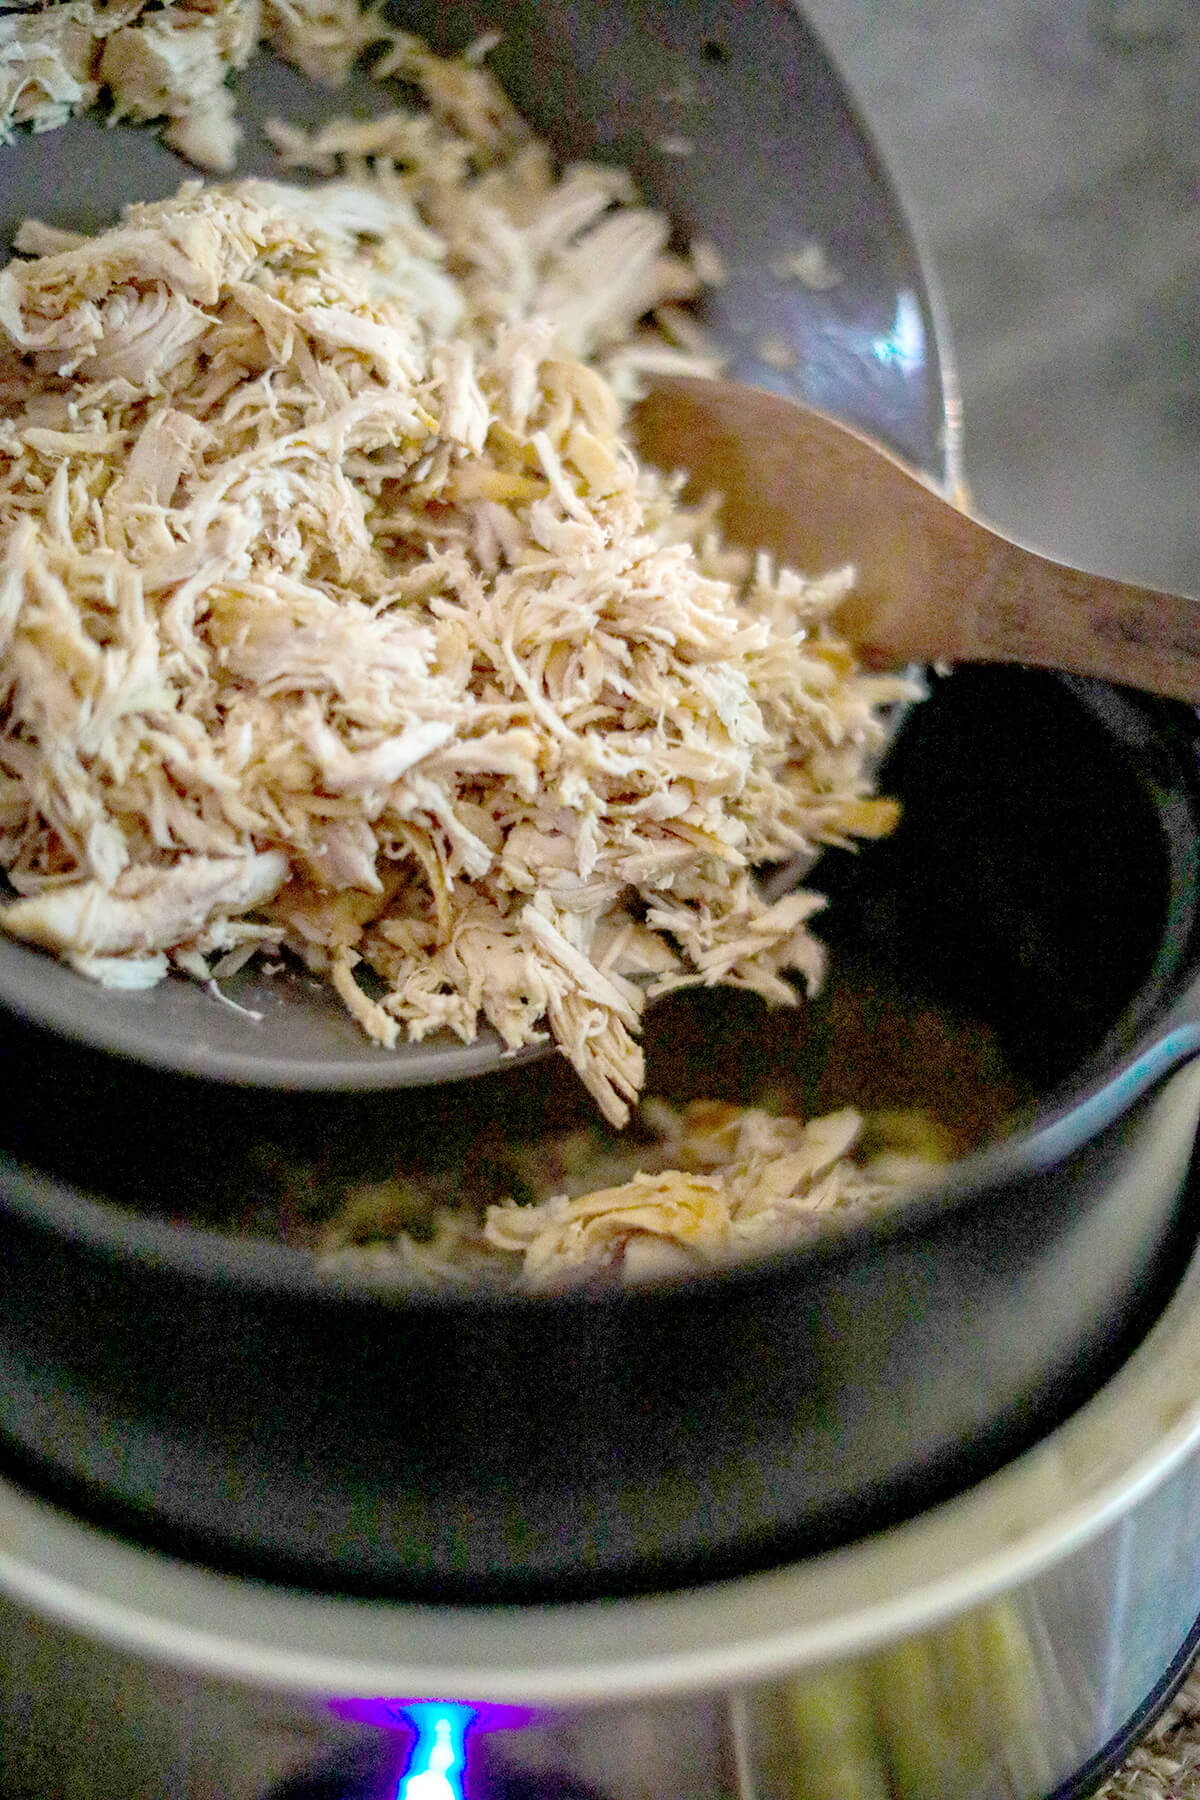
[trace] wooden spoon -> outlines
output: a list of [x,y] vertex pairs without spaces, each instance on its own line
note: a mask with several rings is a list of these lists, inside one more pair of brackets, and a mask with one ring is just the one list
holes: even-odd
[[1015,543],[951,503],[920,476],[870,439],[809,407],[745,385],[689,378],[662,378],[635,412],[635,432],[641,456],[665,471],[687,470],[693,494],[721,493],[723,530],[735,542],[766,549],[801,572],[816,573],[851,562],[857,570],[856,589],[838,614],[838,624],[869,666],[887,669],[912,663],[1015,662],[1047,666],[1200,704],[1200,601],[1080,571]]

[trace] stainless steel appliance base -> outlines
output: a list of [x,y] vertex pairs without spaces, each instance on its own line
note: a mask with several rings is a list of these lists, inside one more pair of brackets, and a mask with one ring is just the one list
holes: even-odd
[[1200,1618],[1155,1687],[1125,1726],[1102,1750],[1050,1796],[1048,1800],[1086,1800],[1112,1775],[1117,1772],[1130,1754],[1149,1733],[1168,1708],[1185,1682],[1200,1653]]
[[[1087,1800],[1120,1765],[1170,1703],[1186,1677],[1200,1649],[1200,1624],[1198,1620],[1178,1653],[1135,1714],[1102,1751],[1054,1791],[1046,1800]],[[288,1781],[272,1790],[265,1800],[395,1800],[409,1776],[410,1747],[407,1743],[393,1756],[356,1754],[338,1761],[319,1772]],[[471,1786],[463,1788],[470,1800],[605,1800],[601,1789],[583,1785],[568,1770],[503,1766],[485,1752],[472,1771]],[[713,1800],[755,1800],[759,1792],[745,1738],[746,1713],[743,1705],[729,1707],[727,1741],[720,1746],[708,1775]],[[629,1791],[642,1793],[635,1770]],[[798,1778],[795,1793],[807,1793],[803,1778]],[[655,1800],[669,1800],[665,1791]]]

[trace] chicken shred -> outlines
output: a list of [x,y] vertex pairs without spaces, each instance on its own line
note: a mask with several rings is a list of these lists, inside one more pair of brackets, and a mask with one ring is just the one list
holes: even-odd
[[26,124],[38,133],[57,128],[92,105],[103,90],[112,98],[111,120],[162,121],[164,140],[184,157],[208,171],[232,170],[241,138],[230,79],[244,68],[262,41],[313,79],[332,86],[344,82],[359,55],[373,43],[385,45],[393,57],[405,36],[388,27],[375,8],[360,8],[357,0],[62,0],[50,6],[40,0],[11,0],[0,19],[0,144],[10,141],[16,128]]
[[[641,1107],[643,1134],[650,1128],[657,1142],[640,1150],[641,1163],[632,1174],[598,1189],[591,1184],[606,1163],[630,1166],[632,1151],[617,1157],[586,1141],[559,1145],[557,1159],[575,1163],[574,1192],[489,1204],[480,1219],[469,1206],[437,1207],[422,1234],[402,1226],[405,1195],[389,1182],[350,1194],[340,1216],[326,1230],[318,1261],[330,1273],[388,1286],[496,1285],[534,1292],[616,1282],[626,1285],[681,1276],[796,1247],[889,1210],[938,1171],[947,1153],[935,1125],[914,1115],[899,1121],[871,1121],[850,1107],[809,1121],[718,1101],[696,1101],[680,1109],[654,1098]],[[871,1129],[890,1125],[897,1147],[869,1147]]]
[[513,1049],[549,1033],[612,1121],[623,1120],[644,1079],[637,1025],[647,995],[692,982],[739,984],[783,1003],[821,975],[809,894],[766,900],[753,869],[890,827],[894,809],[868,795],[883,707],[907,687],[860,671],[829,623],[849,576],[812,579],[732,557],[670,482],[639,468],[623,430],[623,404],[663,342],[642,351],[639,320],[696,289],[693,268],[667,252],[667,228],[610,169],[555,169],[484,69],[393,37],[394,67],[425,88],[431,112],[280,136],[295,160],[332,168],[335,178],[310,190],[259,181],[183,189],[172,201],[134,206],[95,239],[25,229],[32,256],[0,271],[0,861],[21,898],[0,915],[0,926],[57,950],[96,978],[129,984],[174,966],[203,978],[208,955],[280,940],[326,978],[381,1045],[447,1028],[469,1041],[485,1019]]

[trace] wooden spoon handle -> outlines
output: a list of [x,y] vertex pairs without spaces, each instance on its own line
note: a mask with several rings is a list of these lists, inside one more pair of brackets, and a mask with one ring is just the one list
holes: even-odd
[[1200,601],[1084,572],[1018,546],[974,522],[981,546],[977,579],[963,598],[967,618],[959,657],[964,660],[1025,662],[1091,676],[1200,705]]
[[872,666],[965,661],[1021,662],[1066,670],[1200,704],[1200,601],[1078,571],[1018,545],[959,509],[890,453],[836,421],[793,401],[730,383],[664,377],[637,409],[635,429],[642,454],[662,469],[686,469],[693,492],[723,494],[722,520],[730,537],[811,574],[852,562],[858,574],[856,590],[839,615],[839,625]]

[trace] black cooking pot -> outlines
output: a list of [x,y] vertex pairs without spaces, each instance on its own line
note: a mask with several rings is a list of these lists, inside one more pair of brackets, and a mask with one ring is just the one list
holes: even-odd
[[[652,1088],[741,1099],[780,1076],[814,1104],[957,1104],[992,1058],[1034,1106],[1027,1123],[882,1225],[735,1271],[641,1291],[541,1297],[415,1296],[323,1276],[301,1251],[230,1233],[234,1217],[251,1228],[284,1160],[312,1170],[460,1167],[514,1122],[531,1132],[571,1122],[585,1105],[564,1065],[523,1068],[452,1090],[354,1098],[241,1091],[150,1072],[8,1020],[1,1031],[0,1464],[34,1488],[129,1535],[217,1565],[315,1587],[456,1601],[606,1594],[704,1579],[797,1556],[886,1524],[974,1481],[1055,1424],[1116,1367],[1162,1306],[1193,1230],[1184,1172],[1191,1131],[1146,1152],[1142,1094],[1197,1041],[1188,1010],[1195,950],[1195,721],[1183,709],[1047,676],[993,670],[955,674],[909,717],[883,779],[906,803],[894,841],[821,864],[836,966],[850,968],[866,1041],[894,1046],[831,1078],[824,1052],[837,1012],[773,1014],[735,995],[692,996],[653,1014],[648,1031]],[[864,426],[924,467],[945,474],[946,408],[928,290],[890,189],[819,49],[790,8],[664,4],[506,7],[499,68],[518,102],[566,155],[590,147],[628,164],[682,227],[715,237],[732,269],[710,312],[740,378],[775,382]],[[96,224],[119,198],[170,191],[183,171],[148,138],[81,125],[6,149],[4,213],[80,222],[74,167],[89,165]],[[816,238],[845,279],[822,294],[766,276],[771,256]],[[330,103],[273,70],[250,74],[251,110],[314,117]],[[416,8],[416,26],[457,46],[492,19],[482,7]],[[755,355],[763,334],[787,336],[800,360],[787,378]],[[884,1027],[870,1012],[877,996],[900,991],[907,1006]],[[666,136],[695,141],[686,158],[662,151]],[[966,1021],[939,1040],[920,1021]]]
[[[5,1252],[0,1270],[0,1435],[9,1469],[75,1508],[197,1559],[312,1586],[462,1600],[601,1593],[684,1583],[791,1558],[885,1525],[976,1480],[1055,1425],[1117,1366],[1162,1307],[1193,1227],[1177,1151],[1139,1149],[1133,1095],[1182,1049],[1160,1025],[1191,978],[1199,801],[1192,718],[1166,705],[1029,672],[960,671],[911,714],[884,774],[906,809],[894,841],[822,864],[834,958],[852,960],[866,999],[901,990],[923,1055],[922,1018],[987,1020],[1010,1075],[1029,1091],[1071,1085],[1039,1123],[966,1160],[947,1182],[879,1225],[750,1267],[653,1289],[548,1298],[390,1294],[323,1275],[299,1252],[171,1222],[212,1216],[232,1176],[279,1156],[366,1172],[379,1146],[399,1169],[459,1167],[513,1120],[529,1131],[568,1124],[587,1108],[565,1064],[536,1065],[451,1089],[355,1098],[239,1092],[140,1070],[10,1023],[3,1038]],[[650,1017],[650,1088],[744,1100],[780,1071],[798,1083],[823,1080],[822,1015],[775,1013],[725,994],[669,1003]],[[824,1103],[910,1104],[968,1074],[906,1064],[903,1022],[887,1056],[844,1070]],[[81,1197],[90,1190],[144,1210],[116,1212]],[[1126,1088],[1103,1077],[1120,1059]]]

